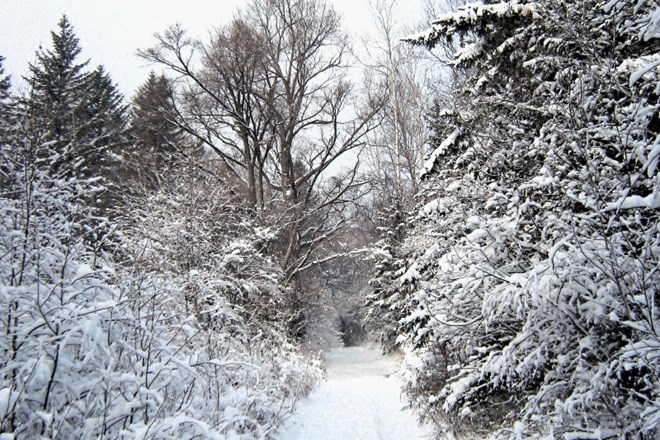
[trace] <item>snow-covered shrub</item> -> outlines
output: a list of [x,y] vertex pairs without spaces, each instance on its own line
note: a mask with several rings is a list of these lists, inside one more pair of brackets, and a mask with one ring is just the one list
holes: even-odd
[[[276,306],[282,292],[280,271],[250,245],[262,232],[244,238],[246,218],[235,224],[230,217],[216,236],[186,237],[192,251],[166,234],[173,230],[185,232],[181,225],[155,222],[163,240],[154,245],[155,232],[141,238],[151,224],[145,216],[141,226],[113,237],[113,227],[84,204],[97,189],[92,181],[59,177],[52,173],[49,146],[41,143],[36,129],[1,145],[3,184],[0,203],[0,433],[11,438],[141,438],[145,439],[228,438],[272,438],[298,397],[308,392],[318,378],[317,371],[283,335]],[[185,205],[173,201],[166,208],[181,214]],[[204,215],[198,208],[182,218],[194,223],[193,216]],[[112,250],[122,262],[114,264],[108,250]],[[203,246],[202,253],[196,253],[195,245]],[[220,219],[207,217],[207,225]]]
[[127,438],[273,438],[277,429],[291,411],[296,400],[310,391],[317,377],[308,362],[282,334],[262,326],[262,332],[254,332],[231,308],[231,303],[216,301],[211,325],[206,321],[200,322],[191,309],[186,309],[186,286],[179,288],[176,280],[151,274],[132,278],[127,272],[123,279],[132,281],[120,286],[128,312],[141,317],[123,327],[121,358],[117,358],[122,370],[121,394],[115,397],[117,404],[112,419],[121,426],[120,436]]
[[[311,390],[318,377],[317,371],[286,338],[282,305],[285,297],[284,276],[280,267],[262,253],[259,246],[272,237],[268,230],[258,227],[249,210],[244,208],[237,197],[217,180],[193,166],[164,184],[155,192],[140,198],[128,212],[131,216],[119,222],[122,226],[119,242],[123,259],[120,293],[127,298],[133,313],[146,321],[126,335],[134,349],[126,353],[128,365],[133,365],[137,376],[152,376],[154,395],[169,395],[167,399],[156,399],[142,424],[132,425],[131,432],[138,432],[153,425],[164,433],[171,432],[170,420],[161,420],[160,413],[197,418],[229,438],[271,438],[298,398]],[[159,343],[148,344],[149,353],[144,353],[143,340],[154,338],[165,340],[178,360],[169,362],[170,353],[162,351]],[[173,388],[168,378],[173,374],[158,375],[160,369],[176,371],[178,385]],[[190,371],[178,369],[177,364],[187,365]]]
[[283,271],[264,251],[265,244],[275,236],[271,229],[259,225],[253,211],[247,208],[240,196],[234,193],[218,178],[191,165],[162,185],[158,191],[139,198],[130,205],[122,222],[122,250],[129,266],[134,266],[138,272],[148,271],[173,279],[185,293],[186,307],[201,322],[205,322],[211,327],[228,325],[235,319],[230,317],[226,323],[222,317],[228,304],[235,316],[253,329],[264,323],[276,327],[287,318],[283,316],[286,291]]
[[92,183],[50,175],[47,170],[52,161],[44,151],[47,147],[40,144],[38,135],[24,137],[22,144],[2,143],[0,157],[3,164],[3,185],[0,201],[0,432],[11,433],[18,438],[76,438],[88,419],[95,416],[105,408],[103,389],[106,371],[112,368],[111,343],[113,312],[117,304],[111,282],[114,271],[99,251],[108,226],[82,205],[81,200],[96,191]]

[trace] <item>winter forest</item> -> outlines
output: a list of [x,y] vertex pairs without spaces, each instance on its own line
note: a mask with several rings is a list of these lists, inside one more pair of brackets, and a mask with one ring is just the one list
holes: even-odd
[[135,50],[153,70],[133,96],[123,96],[108,70],[81,56],[83,44],[66,15],[54,18],[50,45],[37,48],[22,88],[0,65],[0,439],[278,439],[286,421],[325,378],[324,351],[334,346],[371,344],[399,357],[403,400],[439,439],[659,439],[660,423],[660,6],[656,0],[593,0],[429,1],[423,28],[406,28],[397,24],[396,0],[376,0],[373,15],[377,36],[365,42],[348,37],[340,14],[325,0],[250,0],[224,25],[195,41],[180,24],[156,32],[152,46]]

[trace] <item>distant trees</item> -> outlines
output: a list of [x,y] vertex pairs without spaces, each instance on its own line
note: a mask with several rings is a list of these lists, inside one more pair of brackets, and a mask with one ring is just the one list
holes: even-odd
[[136,143],[140,149],[158,150],[163,154],[176,148],[179,130],[174,121],[176,111],[173,100],[174,96],[173,87],[170,80],[163,75],[157,75],[152,71],[144,83],[139,87],[131,101],[130,122],[132,134]]
[[9,118],[10,104],[9,99],[10,95],[11,81],[9,76],[4,74],[4,69],[3,65],[4,57],[0,56],[0,144],[6,142],[5,138],[9,123]]
[[0,55],[0,101],[4,106],[4,102],[9,96],[9,91],[11,84],[9,76],[5,76],[4,71],[3,63],[5,58]]
[[427,416],[457,435],[514,438],[563,436],[567,438],[656,438],[658,431],[660,365],[658,361],[658,229],[659,185],[657,171],[659,158],[657,40],[660,36],[654,2],[540,1],[471,4],[438,18],[430,29],[410,41],[418,45],[455,47],[452,65],[455,70],[454,99],[431,113],[433,151],[424,165],[424,203],[419,206],[412,233],[405,241],[407,264],[398,279],[397,293],[405,299],[398,321],[399,341],[413,347],[421,359],[407,390]]

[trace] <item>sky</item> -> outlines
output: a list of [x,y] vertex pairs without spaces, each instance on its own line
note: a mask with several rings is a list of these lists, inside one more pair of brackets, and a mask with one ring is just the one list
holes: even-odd
[[[227,23],[232,18],[237,6],[247,4],[246,0],[3,0],[0,3],[0,55],[4,56],[5,73],[12,74],[12,83],[20,88],[22,82],[20,78],[26,74],[28,63],[35,62],[35,53],[39,47],[50,48],[50,32],[55,29],[62,14],[66,14],[80,40],[83,51],[80,60],[91,59],[91,68],[102,63],[125,96],[131,97],[133,93],[145,80],[150,70],[158,70],[135,55],[137,49],[148,48],[154,44],[154,33],[159,32],[176,23],[181,23],[191,36],[203,39],[211,28]],[[369,0],[328,0],[343,16],[347,31],[356,37],[368,31],[371,21]],[[421,15],[421,0],[400,0],[401,5],[400,11],[402,20],[414,20]]]

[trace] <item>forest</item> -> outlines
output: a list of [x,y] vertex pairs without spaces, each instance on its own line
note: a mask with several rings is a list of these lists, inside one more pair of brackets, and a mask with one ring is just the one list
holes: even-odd
[[660,432],[660,7],[655,0],[539,0],[429,1],[425,27],[411,30],[397,23],[397,0],[374,0],[375,37],[358,42],[347,34],[340,14],[325,0],[248,0],[228,24],[212,29],[204,40],[192,39],[180,24],[156,32],[152,45],[137,52],[154,70],[130,98],[124,97],[108,71],[81,56],[83,46],[66,14],[55,20],[49,45],[37,49],[21,88],[0,64],[0,439],[276,439],[298,403],[324,379],[323,350],[336,345],[378,344],[385,353],[400,353],[405,400],[440,439],[658,439]]

